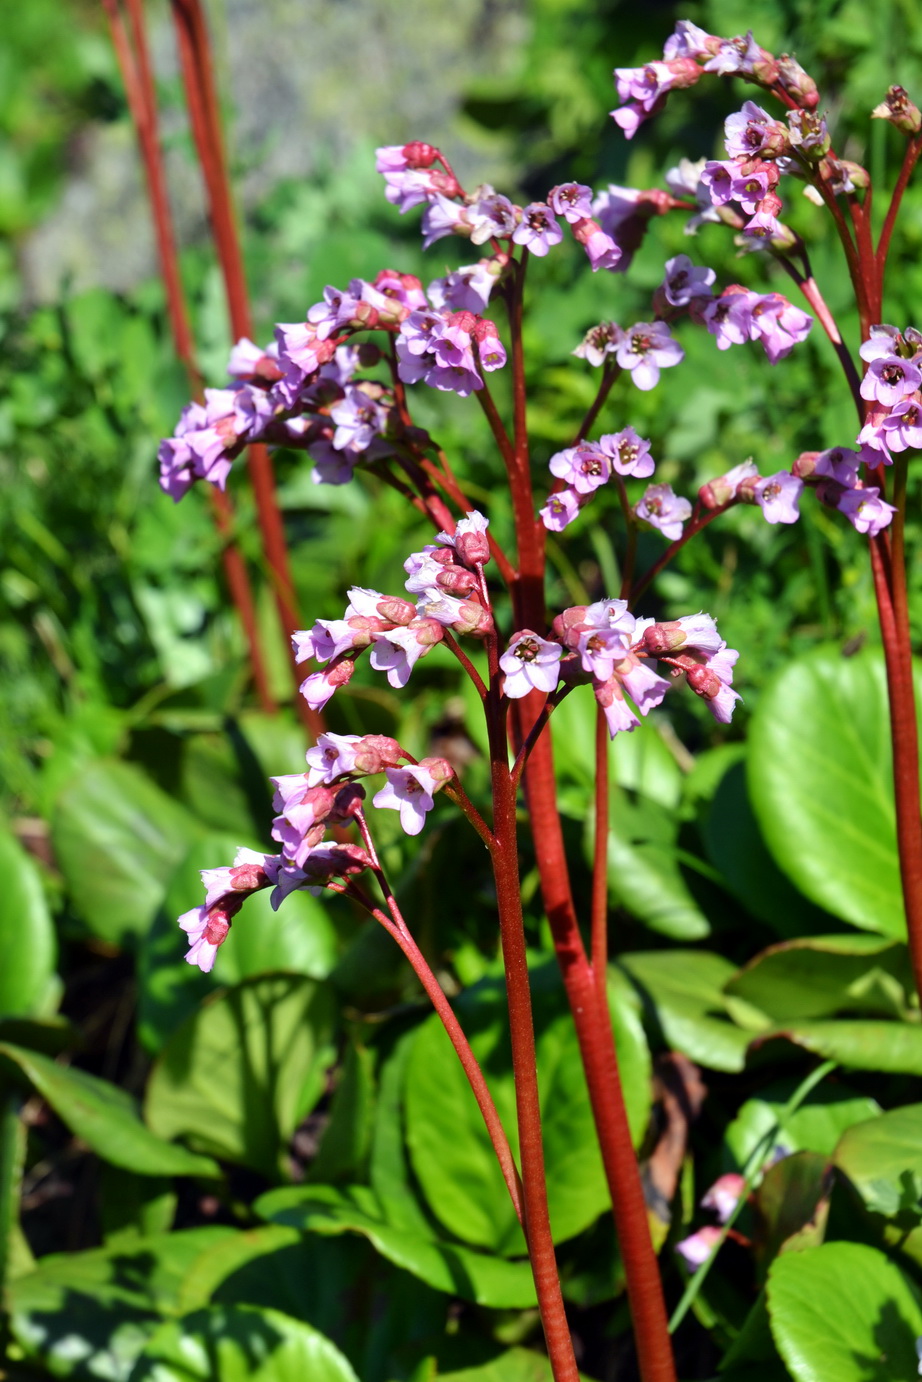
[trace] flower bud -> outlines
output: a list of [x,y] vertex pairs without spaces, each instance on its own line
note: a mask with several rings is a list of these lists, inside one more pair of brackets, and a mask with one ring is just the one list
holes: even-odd
[[363,801],[366,795],[364,787],[359,783],[352,782],[345,785],[336,793],[331,811],[328,819],[334,822],[344,822],[353,818],[361,811]]
[[476,576],[470,571],[456,566],[445,566],[436,577],[436,585],[447,592],[460,598],[464,598],[477,588],[478,583]]
[[377,608],[383,619],[392,624],[403,626],[409,625],[416,614],[415,604],[396,596],[387,596],[377,603]]
[[397,767],[404,755],[400,744],[392,737],[380,735],[365,735],[355,747],[354,765],[356,771],[364,775],[372,775],[382,771],[388,767]]
[[787,54],[782,54],[776,59],[777,75],[776,79],[779,85],[803,107],[813,110],[819,102],[819,94],[815,82],[794,58]]
[[316,849],[307,855],[301,867],[307,878],[317,884],[335,877],[342,877],[361,872],[370,866],[371,860],[365,850],[358,846],[349,844],[328,844],[322,848]]
[[425,769],[433,778],[435,785],[433,790],[438,790],[455,776],[454,770],[448,760],[441,757],[426,757],[419,761],[418,766]]
[[[712,509],[720,508],[736,499],[739,485],[746,479],[759,479],[757,468],[751,457],[727,473],[708,482],[699,489],[698,498],[705,508]],[[733,292],[732,288],[726,292]]]
[[645,630],[641,641],[643,646],[651,655],[658,656],[665,653],[671,653],[683,647],[688,642],[686,632],[678,621],[670,621],[651,625]]
[[402,153],[409,169],[425,169],[430,167],[441,157],[438,148],[421,141],[411,141],[403,146]]
[[433,647],[444,638],[444,627],[437,619],[429,617],[416,617],[408,627],[414,632],[417,643],[425,647]]
[[452,630],[460,634],[468,634],[474,636],[485,636],[492,631],[494,625],[492,614],[480,604],[471,600],[465,600],[461,603],[458,619],[451,626]]
[[818,458],[821,453],[816,451],[808,451],[800,454],[795,460],[791,468],[791,473],[797,478],[805,480],[813,476]]
[[908,135],[917,134],[922,126],[922,113],[910,99],[904,88],[898,85],[893,85],[889,89],[883,102],[874,108],[871,113],[872,118],[886,119],[902,132]]
[[698,695],[704,699],[711,700],[719,695],[723,685],[718,675],[706,665],[699,664],[686,668],[686,677],[688,685]]
[[553,636],[566,647],[575,647],[578,640],[578,633],[573,632],[584,622],[587,606],[576,606],[567,608],[553,620],[552,627]]

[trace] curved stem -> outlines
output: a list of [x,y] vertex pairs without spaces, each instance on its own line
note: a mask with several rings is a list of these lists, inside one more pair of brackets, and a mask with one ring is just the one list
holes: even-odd
[[607,399],[609,393],[613,385],[622,372],[622,368],[615,363],[606,363],[595,399],[581,421],[580,426],[571,444],[575,445],[586,436],[599,414]]
[[904,193],[908,184],[916,163],[922,151],[922,132],[908,142],[899,176],[894,188],[879,239],[876,252],[876,258],[881,286],[882,286],[891,237]]
[[485,701],[488,694],[487,688],[476,668],[447,628],[443,633],[443,641],[461,664],[474,685],[481,700]]
[[725,512],[729,505],[725,505],[718,508],[701,512],[699,508],[693,515],[679,539],[672,542],[663,554],[633,586],[630,595],[631,603],[635,602],[657,576],[674,558],[685,544],[712,521]]
[[838,357],[857,408],[860,424],[864,422],[864,403],[860,394],[860,377],[850,352],[844,343],[836,323],[812,275],[802,276],[790,260],[783,258],[780,261],[797,284],[806,300],[813,309]]

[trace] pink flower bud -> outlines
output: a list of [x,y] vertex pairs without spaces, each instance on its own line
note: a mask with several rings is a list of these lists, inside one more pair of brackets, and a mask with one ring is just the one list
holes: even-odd
[[682,626],[676,620],[652,625],[645,630],[641,641],[645,649],[651,654],[655,656],[675,651],[683,647],[688,641],[686,633]]
[[419,761],[418,767],[426,769],[434,781],[433,791],[437,790],[443,786],[455,776],[454,770],[449,762],[445,758],[437,757],[427,757]]
[[819,104],[819,94],[815,82],[792,56],[783,53],[776,61],[777,75],[776,79],[781,87],[803,107],[812,110]]
[[239,908],[239,903],[233,908],[226,899],[222,904],[217,904],[209,911],[202,936],[207,945],[220,946],[226,938],[230,928],[232,917]]
[[552,631],[555,637],[566,647],[576,647],[578,641],[580,628],[585,618],[587,610],[587,606],[575,606],[566,609],[553,620]]
[[412,630],[419,645],[425,647],[432,647],[442,641],[444,634],[444,627],[438,620],[428,617],[421,617],[414,619],[408,627]]
[[474,636],[485,636],[492,631],[494,625],[491,613],[478,603],[471,600],[463,600],[459,610],[459,617],[451,626],[452,630],[460,634],[466,634]]
[[472,572],[462,568],[453,566],[447,566],[436,576],[436,585],[449,593],[462,598],[468,595],[477,588],[478,583],[476,577]]
[[688,684],[695,693],[706,700],[711,700],[717,697],[721,692],[723,685],[718,675],[705,665],[696,664],[686,668],[686,676]]
[[791,468],[791,473],[797,478],[805,480],[813,476],[816,466],[816,461],[821,453],[816,451],[808,451],[800,454],[795,460]]
[[378,603],[377,607],[384,620],[396,625],[403,626],[410,624],[416,613],[415,605],[399,597],[387,596]]
[[361,811],[363,801],[366,795],[364,787],[358,783],[348,783],[336,793],[329,818],[333,822],[350,820]]
[[668,60],[662,64],[672,76],[671,89],[681,89],[693,86],[701,77],[703,70],[693,57],[681,57]]
[[366,775],[371,775],[382,771],[388,767],[396,767],[404,755],[401,747],[397,741],[389,736],[377,735],[368,735],[363,737],[355,747],[355,756],[354,761],[356,771]]
[[266,886],[268,880],[264,870],[261,866],[251,863],[233,867],[229,871],[229,877],[234,891],[252,891]]

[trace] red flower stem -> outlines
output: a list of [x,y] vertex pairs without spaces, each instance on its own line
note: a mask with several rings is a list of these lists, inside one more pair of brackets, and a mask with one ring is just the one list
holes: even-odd
[[517,753],[511,772],[512,784],[517,788],[524,768],[530,757],[531,753],[552,713],[574,687],[568,686],[561,691],[555,692],[553,697],[548,698],[524,739]]
[[350,881],[342,891],[353,898],[388,931],[406,957],[432,1004],[458,1057],[475,1098],[504,1178],[516,1214],[524,1228],[524,1200],[521,1180],[510,1145],[481,1068],[461,1026],[444,992],[404,922],[382,871],[378,868],[375,872],[386,898],[392,918],[376,907],[357,884]]
[[[159,139],[156,94],[145,31],[143,10],[139,0],[127,0],[134,48],[126,32],[117,0],[103,0],[112,38],[140,148],[146,178],[172,336],[177,356],[185,368],[192,395],[202,399],[202,381],[195,359],[194,346],[183,291]],[[215,524],[222,539],[221,557],[228,588],[243,629],[260,706],[265,712],[274,713],[275,707],[259,642],[255,606],[246,565],[234,538],[233,504],[226,494],[209,485],[210,501]]]
[[835,320],[824,299],[821,292],[812,275],[802,276],[788,259],[782,257],[780,261],[799,287],[805,299],[814,311],[821,325],[837,354],[858,411],[859,419],[862,425],[864,421],[864,404],[860,394],[860,377],[851,354],[844,343]]
[[499,677],[493,675],[487,718],[491,753],[495,840],[491,852],[496,888],[506,985],[525,1214],[524,1227],[547,1348],[555,1382],[577,1382],[578,1374],[562,1296],[549,1217],[536,1066],[536,1052],[519,878],[516,803],[516,792],[511,781],[506,760],[505,712],[498,691]]
[[[200,0],[171,0],[191,128],[205,182],[213,233],[223,278],[232,331],[235,339],[252,336],[252,324],[245,276],[223,152],[217,100],[213,81],[209,38]],[[283,522],[277,501],[274,477],[267,446],[255,442],[247,448],[248,468],[252,482],[264,554],[272,589],[295,677],[300,677],[290,636],[301,627],[302,621],[297,606],[290,570]],[[309,733],[316,738],[324,729],[323,715],[311,709],[300,695],[295,697],[297,710]]]
[[715,509],[695,512],[680,537],[670,544],[663,554],[633,586],[629,597],[632,604],[637,600],[661,571],[670,563],[685,544],[712,521],[725,512],[730,505],[725,505]]
[[[557,801],[551,736],[543,731],[532,748],[524,778],[543,900],[578,1040],[621,1250],[642,1382],[675,1382],[675,1370],[657,1258],[652,1244],[640,1174],[629,1131],[607,1000],[599,1001],[605,982],[596,978],[586,954],[575,911]],[[516,433],[516,453],[525,463],[510,473],[521,577],[512,592],[518,628],[544,626],[544,528],[534,521],[526,436]],[[521,297],[509,301],[515,395],[525,399],[521,344]],[[524,739],[540,712],[542,698],[533,694],[516,702],[520,735]],[[505,746],[492,749],[495,780]],[[503,840],[499,805],[494,806],[495,833]],[[524,411],[520,406],[515,414],[524,428]],[[528,1183],[523,1150],[523,1180]]]
[[590,940],[591,964],[597,987],[600,1005],[607,1006],[606,982],[608,955],[608,876],[609,792],[609,736],[607,722],[602,708],[597,705],[595,747],[594,841]]
[[514,463],[514,449],[491,394],[488,384],[484,381],[483,389],[475,391],[475,395],[488,421],[507,469]]
[[902,166],[892,193],[891,198],[879,239],[876,253],[879,281],[882,286],[890,242],[902,199],[916,163],[922,151],[922,132],[908,142],[904,155]]
[[606,401],[611,388],[622,372],[621,366],[614,364],[606,364],[603,368],[603,373],[595,400],[587,411],[573,440],[573,445],[584,439],[594,423]]
[[475,686],[481,701],[486,701],[488,690],[476,668],[461,648],[449,630],[445,628],[442,639],[458,660]]

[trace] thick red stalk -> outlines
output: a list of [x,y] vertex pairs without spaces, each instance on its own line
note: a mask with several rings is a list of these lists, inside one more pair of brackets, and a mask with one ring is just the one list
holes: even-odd
[[[244,269],[223,152],[218,106],[213,81],[210,47],[201,0],[171,0],[182,73],[193,137],[204,177],[215,244],[221,266],[232,331],[236,339],[252,336],[252,324]],[[296,678],[300,677],[291,646],[291,635],[302,626],[290,571],[283,523],[277,500],[274,476],[266,445],[254,442],[247,449],[248,465],[256,503],[257,515],[272,589]],[[323,717],[309,707],[301,696],[296,697],[297,710],[310,734],[315,737],[323,730]]]
[[[525,788],[544,905],[578,1039],[624,1265],[642,1382],[675,1382],[675,1370],[657,1258],[652,1243],[638,1164],[630,1137],[616,1055],[604,976],[596,976],[588,959],[576,917],[556,795],[556,784],[550,735],[545,731],[535,742],[525,769]],[[530,627],[539,632],[545,625],[544,577],[545,573],[544,527],[534,519],[525,410],[525,384],[521,332],[521,274],[509,302],[515,413],[515,466],[508,468],[517,538],[520,578],[512,592],[517,628]],[[541,710],[544,698],[533,694],[516,702],[518,738],[523,741]]]
[[[128,0],[134,50],[126,32],[117,0],[102,0],[110,24],[110,30],[138,140],[147,181],[156,240],[166,294],[168,316],[176,352],[185,369],[192,394],[201,398],[201,378],[194,358],[194,346],[183,291],[159,139],[156,94],[146,37],[141,0]],[[228,588],[243,629],[260,705],[265,712],[275,711],[258,637],[255,606],[246,566],[233,537],[233,508],[230,497],[210,486],[211,505],[215,523],[223,541],[222,561]]]
[[607,1004],[606,986],[608,954],[607,922],[608,918],[608,895],[607,880],[608,872],[607,851],[609,828],[609,738],[607,722],[602,707],[596,707],[595,759],[594,840],[590,941],[592,967],[601,1004]]

